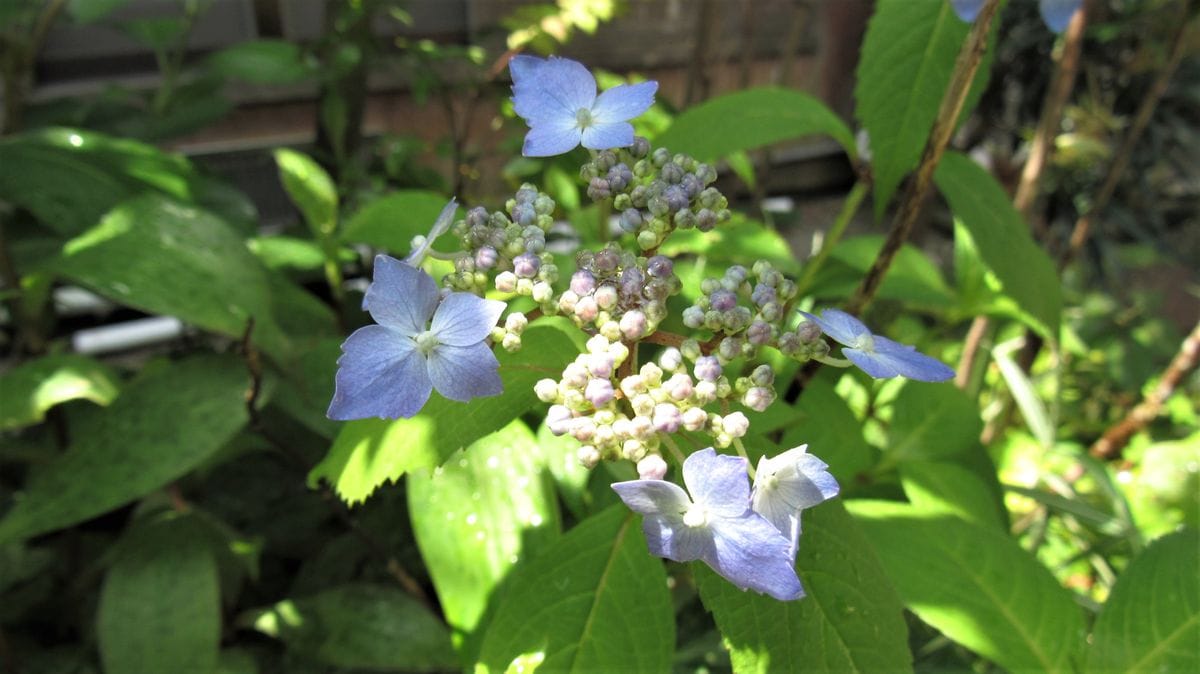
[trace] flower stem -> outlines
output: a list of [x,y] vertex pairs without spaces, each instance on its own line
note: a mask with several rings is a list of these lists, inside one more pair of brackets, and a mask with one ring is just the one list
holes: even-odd
[[993,20],[999,9],[1000,0],[987,0],[976,19],[959,53],[950,82],[946,90],[915,174],[905,190],[890,233],[874,263],[847,306],[846,312],[857,315],[871,302],[892,262],[917,221],[932,186],[934,172],[949,142],[965,104],[971,83],[983,57]]
[[741,439],[739,438],[733,438],[733,444],[739,456],[746,460],[748,473],[751,480],[755,479],[755,469],[753,464],[750,460],[746,449]]
[[672,456],[681,467],[685,461],[685,457],[673,439],[668,435],[662,435],[662,443],[667,447]]
[[841,368],[846,368],[850,367],[854,364],[847,359],[836,358],[828,355],[822,356],[814,356],[813,360],[821,362],[821,363]]
[[801,277],[797,283],[797,290],[796,297],[801,297],[809,288],[817,273],[843,235],[849,223],[857,212],[868,190],[868,184],[861,180],[854,184],[847,196],[842,208],[821,244],[819,251],[815,254],[805,266]]

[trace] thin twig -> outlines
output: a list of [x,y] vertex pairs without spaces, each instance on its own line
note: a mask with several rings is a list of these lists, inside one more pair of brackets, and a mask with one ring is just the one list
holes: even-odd
[[1065,250],[1059,260],[1059,270],[1063,269],[1077,256],[1090,234],[1093,220],[1106,207],[1129,163],[1136,145],[1151,119],[1186,51],[1188,29],[1188,11],[1192,0],[1182,0],[1176,30],[1172,40],[1170,56],[1143,99],[1132,124],[1116,155],[1105,179],[1090,207],[1076,222]]
[[1118,458],[1131,437],[1158,416],[1165,401],[1170,397],[1185,375],[1195,367],[1200,356],[1200,322],[1198,322],[1164,372],[1157,386],[1119,422],[1107,429],[1102,436],[1090,447],[1089,452],[1094,457],[1105,460]]
[[984,54],[991,25],[1000,5],[1000,0],[988,0],[977,17],[959,54],[950,80],[929,136],[914,178],[908,184],[890,233],[874,263],[847,306],[847,312],[857,315],[870,303],[897,253],[908,237],[921,212],[932,185],[933,174],[949,142],[962,111],[975,74]]
[[[1054,148],[1054,141],[1061,127],[1063,110],[1078,74],[1086,17],[1086,5],[1075,12],[1064,35],[1051,83],[1048,88],[1037,128],[1015,194],[1013,204],[1024,220],[1031,223],[1035,231],[1042,228],[1032,219],[1033,207],[1039,197],[1041,178]],[[981,343],[990,326],[990,317],[982,315],[975,318],[968,332],[955,377],[955,386],[964,390],[970,382]]]
[[[369,548],[374,555],[384,560],[387,571],[407,593],[427,607],[435,615],[441,614],[418,582],[391,554],[388,548],[351,516],[345,505],[327,484],[323,483],[318,488],[320,497],[337,519]],[[241,342],[242,355],[250,378],[250,384],[245,394],[246,406],[250,427],[287,458],[304,475],[308,475],[311,468],[290,444],[270,432],[262,422],[257,406],[262,384],[262,370],[261,359],[251,339],[255,323],[252,316],[248,321]]]

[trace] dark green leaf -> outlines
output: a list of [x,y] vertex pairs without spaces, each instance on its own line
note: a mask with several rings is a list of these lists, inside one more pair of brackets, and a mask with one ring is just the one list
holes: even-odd
[[[881,216],[902,178],[917,165],[951,77],[956,59],[970,29],[969,25],[958,19],[949,3],[940,1],[880,0],[868,26],[858,66],[855,93],[857,104],[856,115],[869,134],[874,182],[876,217]],[[968,114],[981,91],[990,65],[986,62],[980,66],[963,114]]]
[[966,156],[953,152],[946,152],[934,176],[939,189],[948,201],[953,212],[971,236],[979,256],[1001,285],[1003,294],[1013,301],[1012,311],[1045,337],[1057,340],[1062,301],[1058,276],[1052,261],[1034,242],[1026,224],[1014,208],[1004,190],[989,173]]
[[907,607],[946,636],[1013,671],[1070,671],[1082,645],[1083,615],[1070,594],[1041,563],[1004,532],[971,524],[953,517],[921,512],[907,504],[879,501],[851,501],[848,506],[874,546]]
[[[446,197],[438,193],[425,190],[402,190],[387,195],[369,203],[349,218],[340,235],[342,241],[348,243],[363,243],[398,255],[410,251],[412,238],[417,235],[427,235],[447,202]],[[442,249],[450,239],[446,237],[436,249]]]
[[578,348],[560,321],[542,320],[530,326],[523,335],[523,349],[515,354],[499,353],[500,373],[504,387],[502,395],[472,400],[469,405],[449,400],[435,393],[417,417],[393,420],[370,419],[347,422],[325,458],[309,474],[310,485],[326,479],[345,501],[352,503],[364,500],[380,485],[395,480],[413,468],[433,467],[448,459],[458,450],[499,429],[538,403],[533,391],[533,384],[541,378],[561,376],[561,369],[578,354]]
[[217,666],[220,631],[220,607],[216,562],[204,539],[194,535],[187,519],[172,518],[136,524],[119,544],[116,559],[105,580],[97,615],[97,633],[104,669],[110,674],[143,674],[147,672],[213,672]]
[[784,602],[738,589],[700,563],[693,563],[704,604],[712,612],[730,652],[735,672],[792,672],[825,671],[849,672],[912,671],[902,604],[866,538],[838,500],[805,512],[796,566],[808,596],[795,602]]
[[241,620],[251,623],[256,630],[284,641],[292,652],[336,667],[392,671],[442,671],[455,669],[458,664],[446,628],[423,606],[396,587],[364,584],[351,584],[333,588],[310,597],[284,600],[269,608],[253,612]]
[[130,2],[130,0],[69,0],[67,10],[75,22],[79,24],[89,24],[103,19],[116,10]]
[[874,461],[872,449],[864,439],[861,425],[845,402],[824,379],[815,379],[809,382],[795,406],[800,416],[784,433],[782,445],[786,448],[807,444],[808,451],[829,464],[831,472],[843,486],[844,490],[856,484],[858,475],[870,468]]
[[1002,531],[1007,529],[1008,524],[994,497],[990,488],[980,477],[967,468],[948,461],[918,461],[905,461],[900,467],[901,482],[906,496],[916,509],[924,513],[948,514],[978,525]]
[[1187,528],[1154,541],[1119,577],[1095,624],[1083,671],[1160,672],[1200,672],[1200,567],[1200,535],[1195,528]]
[[908,381],[897,396],[893,406],[893,414],[887,451],[897,462],[918,458],[941,458],[965,453],[977,444],[983,427],[976,405],[970,396],[954,386]]
[[624,506],[618,504],[581,523],[540,554],[517,565],[504,590],[491,621],[485,625],[477,667],[496,672],[536,668],[540,671],[568,672],[613,671],[668,671],[675,642],[674,617],[662,562],[650,556],[637,521]]
[[[946,285],[941,273],[925,254],[914,246],[906,244],[899,250],[881,284],[877,294],[879,298],[903,301],[906,305],[941,309],[955,302],[954,292]],[[832,249],[827,262],[814,277],[810,292],[813,296],[839,299],[851,295],[874,262],[883,245],[884,237],[873,235],[853,237],[843,240]]]
[[268,85],[293,84],[311,77],[314,71],[305,60],[303,51],[299,45],[283,40],[260,39],[239,43],[221,50],[211,55],[208,60],[208,66],[221,75],[253,84]]
[[526,424],[518,419],[497,432],[482,438],[437,469],[411,472],[408,477],[408,499],[414,534],[438,594],[443,611],[451,627],[464,634],[473,631],[495,586],[520,558],[534,553],[557,536],[559,527],[556,501],[542,478],[542,465],[536,440]]
[[185,474],[220,449],[247,421],[244,395],[249,381],[243,364],[233,358],[197,357],[151,368],[128,385],[105,412],[89,416],[70,431],[75,442],[66,453],[34,474],[11,510],[0,521],[0,541],[31,537],[94,517],[142,497]]
[[685,111],[676,118],[669,128],[655,139],[655,145],[691,155],[701,161],[712,161],[741,150],[750,150],[777,142],[817,134],[828,135],[838,142],[851,157],[856,155],[854,136],[842,120],[818,99],[796,90],[772,87],[763,87],[718,96]]
[[80,355],[62,354],[43,357],[20,365],[0,377],[0,431],[15,429],[41,422],[47,410],[61,403],[77,399],[86,399],[103,406],[109,404],[118,394],[118,385],[114,373],[102,363]]
[[[255,320],[254,338],[272,355],[285,356],[296,347],[281,328],[276,318],[277,308],[290,320],[295,313],[311,318],[303,324],[309,330],[328,333],[333,320],[325,308],[313,305],[314,299],[295,289],[276,288],[277,282],[226,223],[210,213],[157,195],[148,194],[129,200],[110,211],[99,225],[66,244],[58,268],[65,276],[117,302],[153,313],[173,315],[203,328],[231,336],[242,336],[251,317]],[[278,306],[284,298],[296,298],[296,306]],[[317,335],[299,333],[303,340]]]

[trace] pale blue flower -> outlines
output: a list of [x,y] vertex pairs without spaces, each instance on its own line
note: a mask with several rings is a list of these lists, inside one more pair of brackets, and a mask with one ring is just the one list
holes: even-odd
[[1055,33],[1060,33],[1066,29],[1073,15],[1082,6],[1082,0],[1040,0],[1039,7],[1041,16],[1046,25]]
[[586,148],[597,150],[631,146],[634,140],[634,129],[628,121],[645,112],[653,103],[658,84],[653,81],[613,87],[597,96],[596,80],[583,65],[570,59],[552,57],[548,59],[519,55],[512,58],[509,65],[513,81],[513,102],[516,113],[527,121],[530,127],[522,151],[525,156],[552,156],[565,153],[581,144]]
[[803,598],[804,592],[794,568],[794,559],[789,540],[771,523],[751,509],[746,459],[717,454],[711,447],[689,455],[681,468],[688,491],[669,481],[646,479],[615,483],[611,486],[632,510],[643,515],[643,529],[650,553],[679,562],[701,560],[740,589],[751,589],[785,601]]
[[428,274],[394,258],[381,254],[375,258],[374,279],[366,291],[364,306],[378,324],[359,328],[342,345],[343,355],[339,358],[335,392],[327,414],[331,419],[344,420],[374,417],[389,418],[412,417],[424,406],[434,388],[446,398],[461,401],[502,392],[496,357],[485,341],[506,305],[499,301],[483,299],[470,293],[454,292],[441,299],[437,286]]
[[[1039,8],[1043,21],[1053,32],[1060,33],[1066,29],[1072,16],[1082,5],[1082,0],[1039,0]],[[950,0],[951,5],[957,16],[964,21],[973,22],[982,8],[985,0]]]
[[751,499],[752,509],[770,522],[789,539],[794,554],[801,530],[801,511],[819,504],[837,495],[840,489],[836,480],[828,471],[828,465],[807,451],[807,445],[801,445],[772,458],[760,457],[756,472]]
[[901,344],[884,337],[875,335],[858,319],[844,312],[834,309],[823,310],[820,318],[811,314],[801,312],[807,319],[816,323],[823,332],[843,346],[842,351],[849,360],[873,378],[886,378],[901,376],[918,381],[937,382],[948,380],[954,376],[954,370],[936,359],[917,352],[914,347]]

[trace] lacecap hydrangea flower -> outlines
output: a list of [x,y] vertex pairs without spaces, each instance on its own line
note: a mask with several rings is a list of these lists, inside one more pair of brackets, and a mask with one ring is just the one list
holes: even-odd
[[[1083,0],[1039,0],[1039,11],[1044,22],[1054,33],[1061,33],[1068,25],[1072,16],[1081,6]],[[952,7],[959,18],[967,22],[973,22],[981,10],[985,0],[949,0]]]
[[597,85],[593,76],[582,64],[569,59],[552,57],[548,60],[519,54],[510,61],[514,109],[530,126],[522,151],[525,156],[539,157],[563,154],[581,144],[588,149],[599,150],[631,146],[634,141],[634,129],[628,120],[643,114],[653,103],[658,84],[653,81],[613,87],[597,96]]
[[459,401],[499,394],[503,388],[498,372],[499,363],[486,341],[506,304],[463,292],[452,292],[442,298],[433,279],[425,272],[389,256],[380,255],[375,258],[374,276],[362,303],[377,324],[358,328],[343,344],[335,380],[335,392],[326,416],[336,420],[412,417],[424,406],[435,387],[442,396]]
[[828,471],[828,465],[814,455],[807,453],[807,445],[801,445],[772,458],[761,457],[757,467],[751,498],[752,509],[773,524],[777,529],[788,537],[794,555],[801,529],[801,512],[836,496],[840,489],[836,480]]
[[612,487],[631,510],[643,514],[643,529],[651,554],[680,562],[701,560],[723,577],[741,589],[752,589],[783,601],[803,598],[804,592],[794,568],[793,546],[787,537],[765,518],[751,509],[747,461],[743,458],[717,454],[713,448],[707,448],[691,454],[683,463],[682,472],[687,491],[672,482],[656,479],[644,479],[614,483]]
[[843,346],[842,351],[849,360],[873,378],[888,378],[898,376],[925,382],[942,382],[954,377],[954,370],[940,361],[916,351],[914,347],[898,343],[885,337],[875,335],[858,319],[844,312],[834,309],[827,309],[818,317],[805,312],[801,312],[808,320],[817,324],[824,333]]

